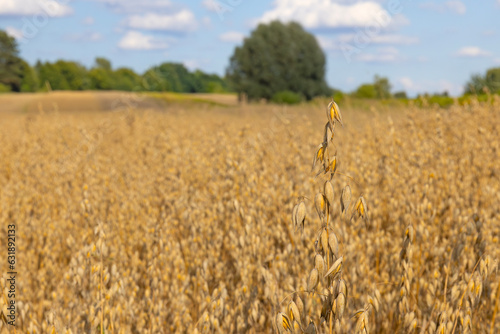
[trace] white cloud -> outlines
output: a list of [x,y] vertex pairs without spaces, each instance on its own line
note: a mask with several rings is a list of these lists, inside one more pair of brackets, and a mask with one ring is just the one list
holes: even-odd
[[401,85],[405,90],[410,91],[414,91],[419,89],[419,87],[415,85],[415,84],[410,78],[406,77],[403,77],[398,80]]
[[16,39],[22,39],[24,36],[22,31],[13,27],[6,27],[5,31],[6,29],[7,34]]
[[466,8],[465,4],[461,1],[457,0],[451,0],[444,3],[440,4],[430,1],[424,2],[420,4],[421,8],[441,13],[452,12],[456,14],[462,15],[466,13]]
[[401,15],[392,15],[388,12],[378,3],[370,0],[345,3],[337,3],[333,0],[312,0],[308,1],[298,0],[275,0],[273,9],[266,12],[254,23],[267,23],[274,20],[289,21],[297,21],[307,28],[318,28],[373,27],[386,28],[396,24],[400,25],[409,23],[407,19]]
[[86,25],[93,25],[95,22],[94,18],[89,16],[89,17],[84,18],[82,21],[83,24]]
[[118,12],[127,13],[142,13],[151,11],[155,11],[169,9],[173,8],[173,3],[169,0],[144,0],[140,1],[134,0],[91,0],[103,3],[114,10]]
[[490,53],[478,47],[472,46],[466,46],[468,47],[464,47],[457,51],[456,55],[460,57],[469,57],[467,58],[483,57],[490,56]]
[[121,49],[136,50],[147,50],[164,49],[168,47],[168,45],[165,41],[155,38],[154,36],[146,35],[136,31],[129,31],[121,40],[118,45]]
[[101,40],[102,39],[102,35],[100,33],[96,32],[83,32],[85,33],[77,34],[69,34],[65,36],[65,40],[66,39],[73,42],[96,42]]
[[322,36],[316,36],[318,42],[323,49],[328,50],[340,50],[348,48],[352,48],[353,50],[360,51],[371,45],[410,45],[417,44],[420,42],[419,38],[415,37],[398,34],[375,34],[370,36],[359,30],[357,33],[347,34],[341,34],[335,38],[330,38]]
[[160,14],[150,13],[142,15],[132,15],[125,21],[128,27],[136,29],[157,30],[181,32],[194,31],[197,27],[197,23],[194,14],[190,11],[185,9],[173,14]]
[[212,22],[211,21],[210,17],[206,16],[204,17],[203,17],[201,21],[203,25],[208,26],[206,27],[210,27]]
[[231,32],[227,32],[220,35],[219,38],[221,41],[226,42],[238,43],[242,42],[245,36],[243,33],[234,31],[229,31]]
[[46,15],[49,17],[60,17],[69,15],[73,13],[73,10],[68,6],[61,4],[57,1],[53,0],[25,0],[21,1],[17,0],[2,0],[0,7],[0,15],[12,16],[35,15]]
[[371,63],[389,63],[399,61],[401,58],[397,49],[393,47],[386,47],[382,48],[378,48],[376,52],[372,53],[360,52],[353,60],[364,62]]
[[319,44],[322,49],[331,50],[335,50],[339,49],[339,44],[336,40],[324,37],[325,36],[316,36],[316,38]]
[[466,8],[465,4],[461,1],[456,0],[454,1],[447,1],[445,4],[446,7],[450,10],[458,14],[462,15],[466,13]]
[[221,5],[224,6],[216,0],[204,0],[202,3],[202,4],[206,9],[210,11],[215,12],[219,11],[221,7]]
[[[356,44],[356,42],[370,44],[377,44],[400,45],[410,45],[419,43],[419,38],[415,37],[406,36],[398,34],[376,34],[371,37],[367,35],[361,36],[357,34],[343,34],[339,36],[339,42],[344,43],[351,43]],[[361,38],[366,38],[366,41],[357,41]]]

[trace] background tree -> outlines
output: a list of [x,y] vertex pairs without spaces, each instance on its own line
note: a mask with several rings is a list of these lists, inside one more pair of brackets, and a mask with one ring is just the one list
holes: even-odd
[[90,86],[86,68],[78,63],[70,61],[59,60],[58,62],[52,63],[47,62],[43,64],[38,61],[36,67],[41,86],[43,87],[47,81],[53,90],[82,90],[90,88]]
[[376,93],[376,97],[380,99],[386,99],[391,97],[391,85],[388,79],[388,78],[375,75],[374,82],[374,86]]
[[496,93],[500,93],[500,68],[492,68],[487,71],[486,76],[486,83],[491,92]]
[[284,24],[278,21],[274,21],[269,24],[260,24],[244,42],[242,46],[236,48],[233,55],[230,59],[230,64],[227,70],[227,76],[236,91],[240,94],[245,93],[251,101],[263,98],[269,100],[278,92],[288,91],[303,95],[308,100],[319,95],[328,95],[330,91],[325,81],[325,75],[326,63],[325,56],[314,36],[308,33],[297,23]]
[[21,58],[19,56],[18,46],[16,40],[4,31],[0,30],[0,83],[10,88],[11,91],[17,92],[21,90],[21,86],[23,71],[23,66]]
[[211,93],[222,93],[228,91],[228,87],[227,82],[216,74],[208,74],[200,70],[196,70],[193,74],[197,93],[198,92]]
[[98,57],[95,60],[94,66],[90,70],[88,74],[90,85],[90,89],[99,90],[109,90],[113,89],[114,82],[112,77],[113,75],[111,62],[107,59]]
[[352,94],[356,97],[361,98],[367,98],[376,99],[374,98],[382,99],[386,99],[391,97],[391,85],[388,79],[384,77],[382,77],[375,75],[373,84],[363,84],[357,88],[357,90]]
[[144,78],[149,90],[154,91],[190,92],[196,92],[196,86],[193,77],[188,70],[183,64],[173,63],[164,63],[160,65],[153,67],[144,74]]
[[377,96],[377,92],[374,85],[372,84],[361,84],[354,93],[354,96],[358,98],[364,98],[375,99]]
[[500,93],[500,68],[492,68],[487,70],[486,74],[484,76],[477,74],[472,75],[470,79],[466,84],[465,90],[465,94],[485,94],[487,89],[492,93]]
[[465,93],[468,94],[483,94],[484,92],[484,88],[487,87],[485,78],[479,74],[474,74],[466,84]]
[[28,63],[23,60],[21,60],[21,82],[20,91],[23,92],[35,92],[37,91],[39,87],[39,83],[38,78],[36,72]]
[[408,97],[406,92],[404,91],[397,91],[399,92],[395,92],[393,96],[395,97],[393,98],[402,99],[407,99]]
[[114,82],[113,87],[114,90],[127,91],[137,91],[142,90],[141,81],[142,80],[141,76],[136,73],[131,69],[127,68],[120,68],[113,72],[113,78]]

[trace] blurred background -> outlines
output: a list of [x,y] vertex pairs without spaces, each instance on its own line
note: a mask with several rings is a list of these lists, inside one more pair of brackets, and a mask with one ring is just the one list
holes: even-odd
[[[490,0],[479,3],[465,0],[433,1],[393,1],[315,0],[306,2],[298,0],[254,1],[238,0],[166,1],[150,0],[140,1],[94,0],[3,0],[0,4],[0,91],[97,90],[199,92],[243,92],[252,99],[270,99],[278,92],[292,92],[298,94],[289,99],[308,99],[317,95],[330,95],[336,92],[348,93],[364,98],[414,98],[423,94],[458,97],[466,93],[483,93],[485,87],[494,92],[500,90],[500,44],[497,18],[500,14],[500,0]],[[306,88],[286,84],[287,78],[274,67],[278,59],[289,74],[305,75],[322,87]],[[247,75],[248,71],[258,72],[262,78],[255,79],[266,93],[259,92],[259,88],[242,81],[241,75]],[[302,60],[313,68],[289,68],[299,57],[300,49],[312,51]],[[257,33],[259,24],[268,26],[270,31]],[[310,34],[316,41],[313,46],[306,41]],[[230,59],[237,54],[237,48],[243,49],[232,64]],[[286,26],[269,26],[274,21],[279,21]],[[297,29],[289,28],[291,22],[298,23]],[[245,65],[249,68],[237,69],[250,56]],[[279,76],[284,83],[274,83]]]

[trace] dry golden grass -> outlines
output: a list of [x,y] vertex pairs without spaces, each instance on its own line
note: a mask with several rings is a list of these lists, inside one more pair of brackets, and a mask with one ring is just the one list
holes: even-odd
[[[306,303],[295,302],[305,328],[311,319],[319,324],[323,297],[306,294],[310,271],[315,267],[315,240],[321,225],[314,206],[314,195],[323,190],[323,182],[311,172],[311,159],[321,140],[326,104],[294,107],[258,106],[235,107],[166,105],[164,109],[133,103],[112,112],[68,112],[59,104],[39,107],[35,97],[0,113],[0,219],[2,246],[7,237],[7,224],[17,224],[17,330],[26,333],[164,333],[272,333],[278,311],[289,316],[289,297],[296,290]],[[500,331],[498,261],[500,254],[500,163],[500,100],[462,107],[357,112],[341,106],[344,128],[336,127],[334,141],[338,159],[337,175],[332,180],[334,195],[331,223],[336,232],[343,261],[342,276],[347,285],[346,305],[339,332],[354,333],[362,321],[371,333],[415,332],[420,333],[496,333]],[[362,194],[368,208],[369,220],[340,218],[341,189],[347,184],[352,190],[351,208]],[[306,215],[303,234],[294,231],[291,214],[305,195]],[[2,259],[0,267],[5,287],[6,262]],[[119,95],[116,99],[135,99],[132,95]],[[67,109],[78,111],[83,101]],[[324,332],[328,327],[322,323],[317,332]],[[10,332],[2,323],[0,333]],[[34,110],[23,108],[35,102]],[[5,313],[5,298],[0,301]]]

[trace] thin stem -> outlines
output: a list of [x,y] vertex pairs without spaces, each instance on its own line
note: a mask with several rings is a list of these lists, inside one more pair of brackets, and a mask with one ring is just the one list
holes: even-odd
[[[329,252],[330,254],[329,245],[329,225],[328,227],[329,221],[329,217],[330,205],[331,204],[327,203],[326,222],[327,243],[327,253],[326,251],[327,259],[327,267],[329,270],[330,266],[330,259]],[[333,314],[332,310],[329,310],[330,314],[329,321],[329,334],[332,334],[332,322]],[[327,284],[329,283],[330,279],[328,276],[327,280]]]

